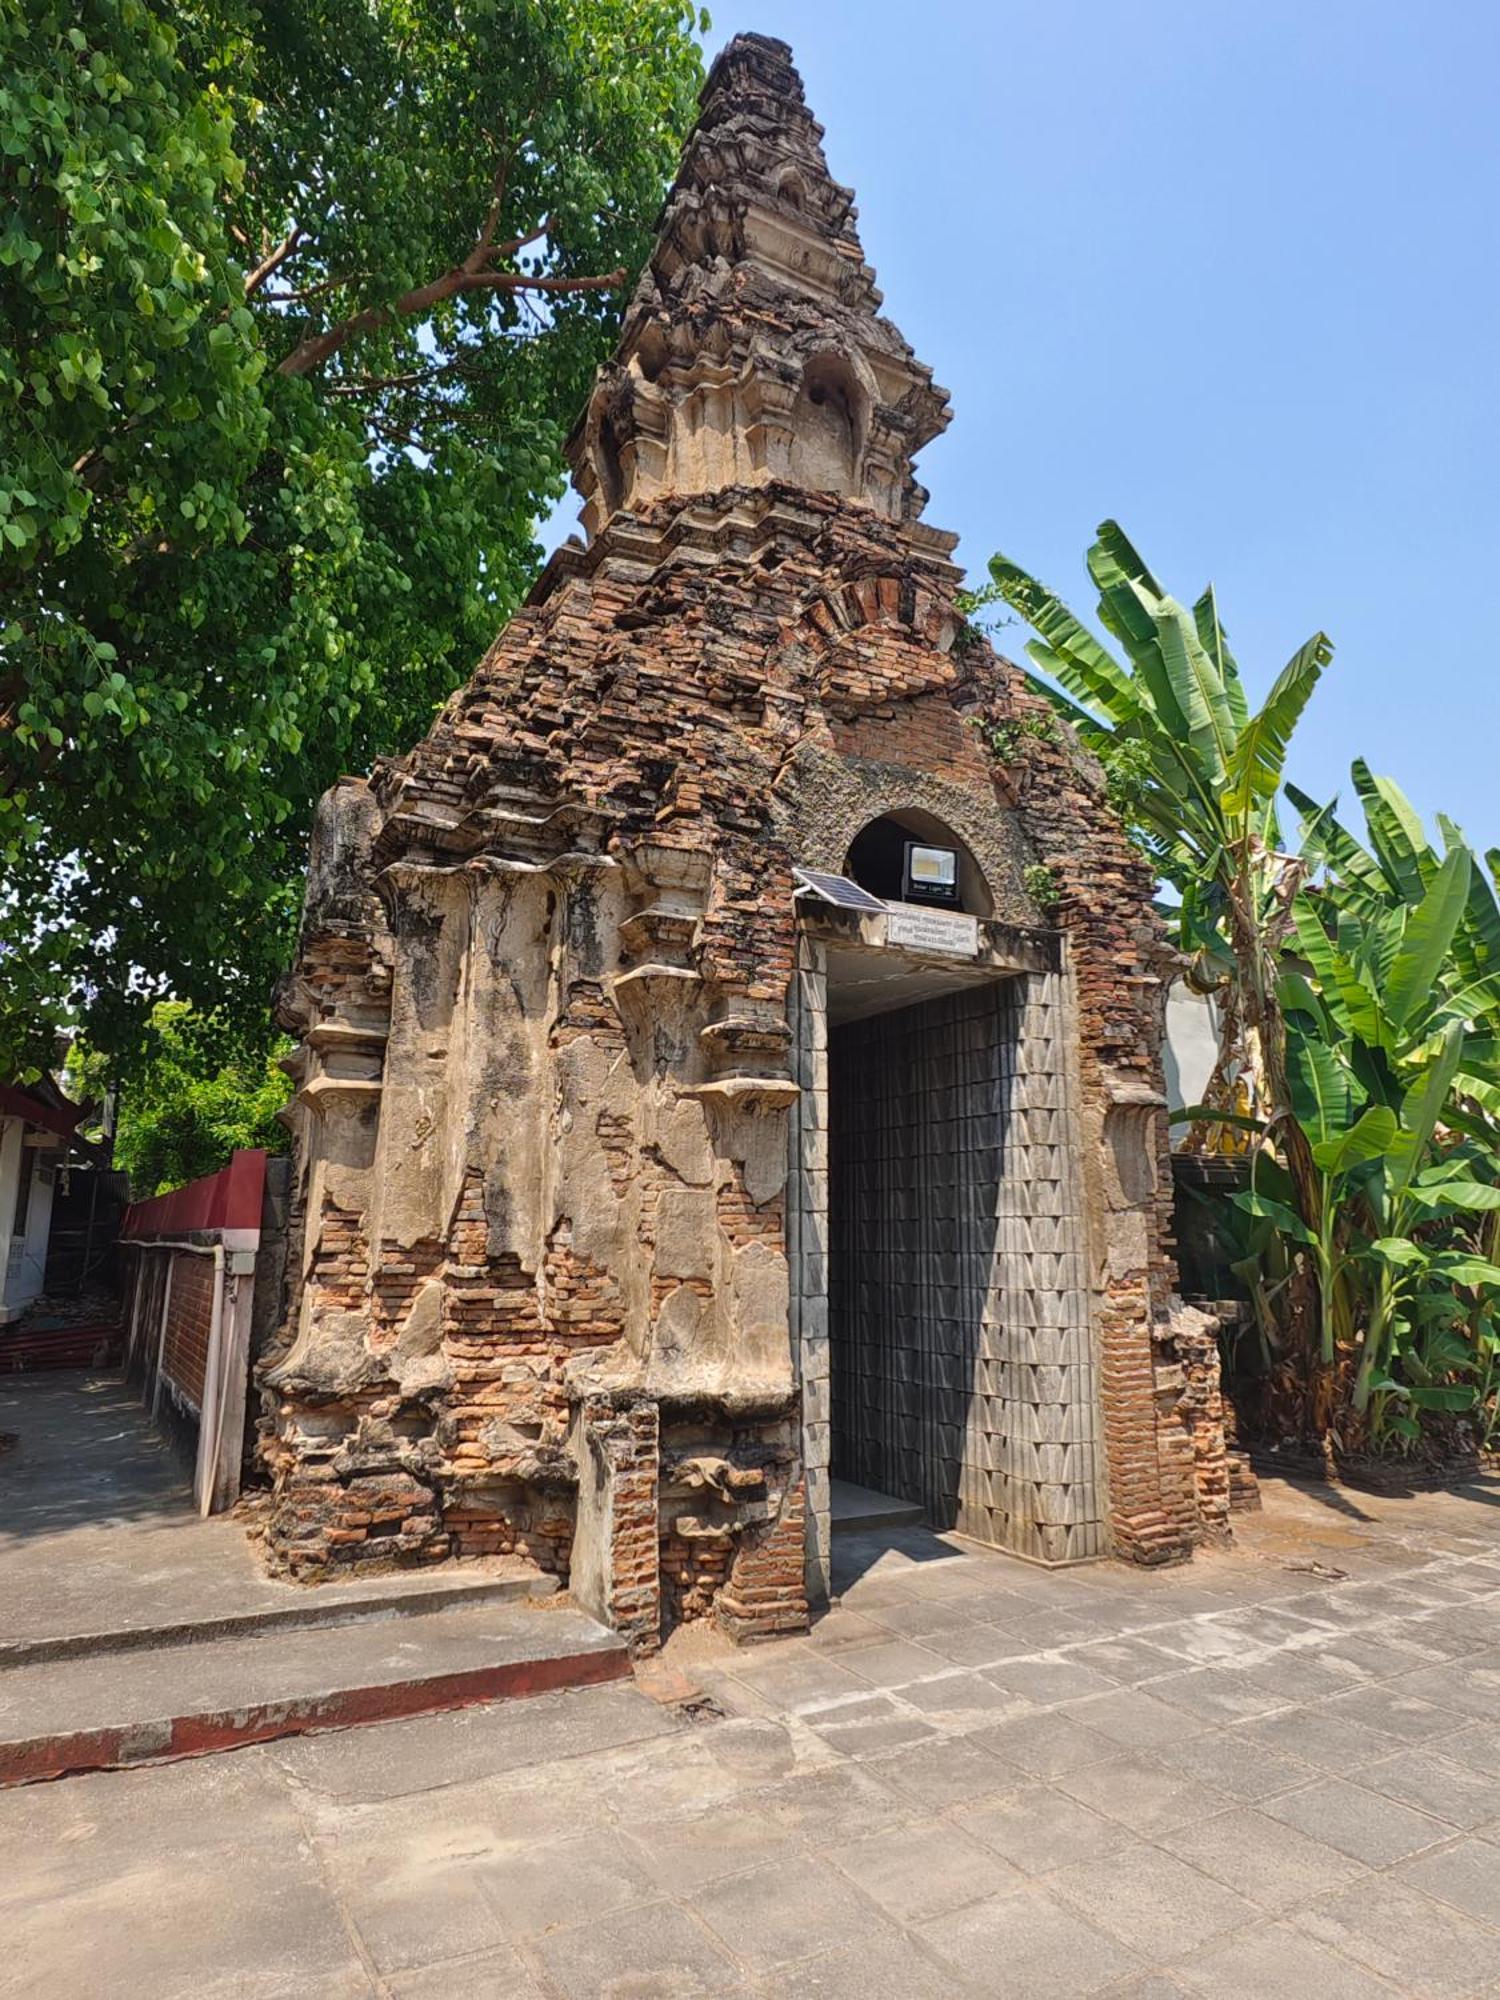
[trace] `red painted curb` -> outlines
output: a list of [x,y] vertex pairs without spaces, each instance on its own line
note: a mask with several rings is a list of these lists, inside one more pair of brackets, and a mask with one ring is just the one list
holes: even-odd
[[501,1664],[422,1679],[338,1691],[333,1694],[179,1717],[157,1724],[114,1725],[88,1731],[0,1743],[0,1789],[77,1774],[176,1761],[291,1736],[337,1730],[628,1678],[632,1667],[624,1647]]

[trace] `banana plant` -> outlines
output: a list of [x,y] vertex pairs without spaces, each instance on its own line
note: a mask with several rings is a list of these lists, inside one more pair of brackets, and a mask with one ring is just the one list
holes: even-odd
[[1480,1391],[1450,1378],[1481,1366],[1475,1330],[1500,1279],[1494,1253],[1500,1162],[1485,1102],[1500,1110],[1500,1072],[1490,1076],[1495,1038],[1480,1031],[1500,1016],[1500,910],[1486,875],[1452,823],[1441,822],[1447,850],[1439,856],[1398,787],[1357,763],[1353,773],[1372,841],[1368,851],[1323,808],[1288,786],[1288,794],[1303,816],[1304,850],[1323,880],[1298,894],[1292,917],[1301,967],[1289,966],[1281,980],[1296,1104],[1324,1180],[1320,1227],[1308,1247],[1318,1261],[1323,1294],[1322,1355],[1358,1346],[1351,1404],[1357,1417],[1372,1409],[1371,1431],[1414,1437],[1418,1411],[1468,1409]]
[[1182,936],[1209,983],[1223,981],[1221,1058],[1206,1101],[1228,1103],[1235,1076],[1246,1075],[1251,1111],[1274,1126],[1288,1115],[1275,987],[1292,901],[1306,871],[1302,857],[1283,852],[1275,805],[1292,733],[1333,653],[1329,639],[1318,632],[1293,654],[1260,707],[1252,713],[1210,586],[1189,609],[1167,593],[1116,522],[1105,521],[1087,555],[1101,624],[1120,646],[1123,659],[1098,640],[1052,591],[1003,554],[989,564],[995,592],[1034,629],[1025,649],[1036,671],[1032,680],[1106,762],[1129,761],[1137,835],[1182,899]]
[[1107,764],[1131,773],[1131,813],[1137,837],[1180,898],[1178,941],[1190,955],[1197,984],[1217,990],[1221,1042],[1204,1104],[1212,1115],[1242,1112],[1280,1153],[1296,1185],[1298,1209],[1315,1232],[1323,1226],[1318,1206],[1321,1183],[1291,1104],[1278,981],[1295,899],[1306,878],[1305,859],[1283,849],[1276,805],[1292,734],[1333,654],[1330,641],[1319,631],[1294,652],[1258,709],[1252,710],[1210,586],[1189,608],[1168,594],[1116,522],[1102,523],[1087,558],[1101,624],[1120,650],[1105,645],[1043,584],[1002,554],[989,563],[994,592],[1030,625],[1033,682]]

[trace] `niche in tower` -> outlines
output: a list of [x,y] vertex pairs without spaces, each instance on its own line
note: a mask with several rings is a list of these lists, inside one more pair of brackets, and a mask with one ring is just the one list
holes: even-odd
[[810,357],[804,368],[792,424],[791,475],[793,483],[814,491],[851,494],[857,490],[867,401],[848,360],[834,352],[822,352]]

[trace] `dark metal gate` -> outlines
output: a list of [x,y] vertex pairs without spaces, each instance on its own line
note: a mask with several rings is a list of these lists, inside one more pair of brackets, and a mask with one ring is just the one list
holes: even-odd
[[984,1468],[973,1463],[971,1409],[977,1391],[994,1273],[1004,1142],[1015,1078],[1018,981],[975,988],[837,1028],[830,1034],[830,1309],[833,1474],[921,1504],[934,1527],[953,1527],[965,1513],[964,1490]]

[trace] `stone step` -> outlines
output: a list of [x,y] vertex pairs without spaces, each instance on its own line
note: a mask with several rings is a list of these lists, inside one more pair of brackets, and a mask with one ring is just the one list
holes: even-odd
[[[119,1624],[17,1640],[0,1640],[0,1670],[55,1660],[167,1648],[277,1631],[333,1627],[463,1608],[547,1599],[558,1591],[557,1579],[516,1560],[493,1558],[469,1571],[452,1566],[424,1572],[398,1572],[373,1578],[311,1586],[286,1585],[256,1578],[256,1587],[277,1600],[248,1602],[241,1608],[188,1619],[149,1618],[141,1624]],[[135,1602],[127,1600],[118,1610],[136,1611]]]
[[922,1507],[898,1497],[836,1478],[831,1483],[831,1527],[834,1534],[850,1534],[923,1525],[925,1518]]
[[631,1663],[620,1637],[569,1605],[500,1603],[358,1622],[287,1629],[280,1625],[245,1635],[11,1666],[0,1671],[0,1787],[77,1773],[180,1759],[300,1734],[339,1729],[627,1677]]

